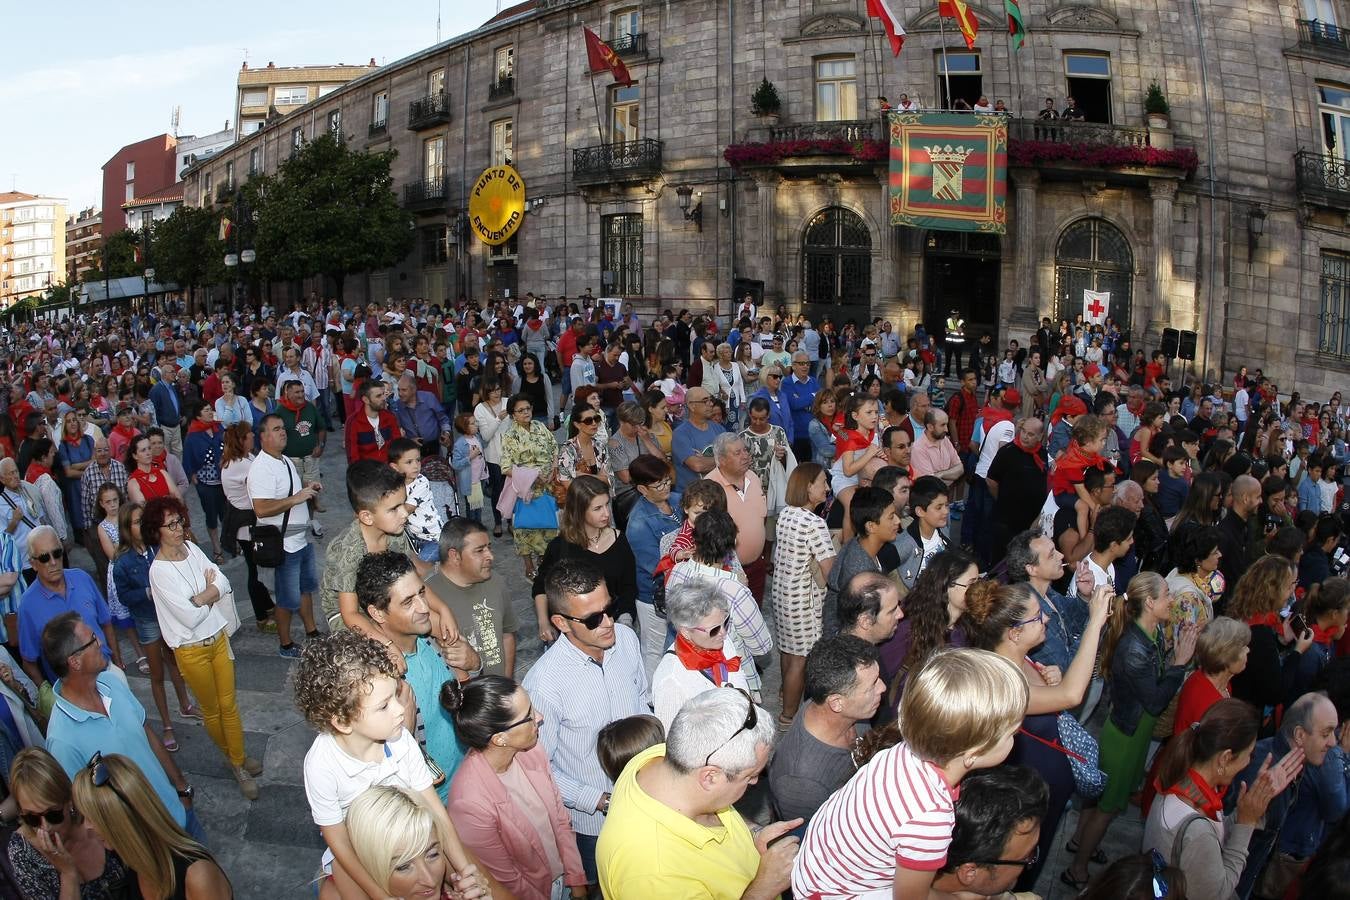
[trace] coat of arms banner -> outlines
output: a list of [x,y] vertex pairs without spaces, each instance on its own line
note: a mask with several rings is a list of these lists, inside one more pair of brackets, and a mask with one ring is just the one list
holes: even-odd
[[1006,178],[1008,133],[1007,116],[939,112],[935,113],[891,113],[889,117],[890,155],[890,208],[892,224],[931,229],[1006,234]]

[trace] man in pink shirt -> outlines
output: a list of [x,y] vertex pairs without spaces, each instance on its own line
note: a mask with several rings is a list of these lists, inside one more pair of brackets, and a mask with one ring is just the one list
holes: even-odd
[[939,409],[930,409],[925,415],[923,432],[915,438],[911,453],[912,470],[915,479],[929,474],[941,478],[949,487],[964,474],[964,467],[954,445],[948,437],[949,422],[947,414]]
[[713,451],[716,467],[705,477],[722,485],[725,490],[728,512],[738,527],[736,552],[747,577],[749,588],[757,601],[762,603],[767,570],[765,555],[767,503],[758,476],[750,473],[751,456],[744,440],[736,434],[721,434],[714,440]]

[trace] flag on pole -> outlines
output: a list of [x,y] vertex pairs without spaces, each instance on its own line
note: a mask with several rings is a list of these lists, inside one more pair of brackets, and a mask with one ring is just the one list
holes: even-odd
[[900,52],[906,36],[905,30],[892,9],[888,0],[867,0],[867,10],[869,16],[880,20],[890,42],[893,55],[898,56]]
[[1083,293],[1083,314],[1085,322],[1091,325],[1104,325],[1109,310],[1110,292],[1099,292],[1085,289]]
[[1020,50],[1024,43],[1026,31],[1019,4],[1019,0],[1004,0],[1004,4],[1008,22],[1008,29],[1011,41],[1015,50]]
[[133,254],[134,262],[138,265],[143,262],[143,251],[141,245],[135,245],[133,248]]
[[964,0],[939,0],[938,8],[940,16],[955,19],[969,49],[974,47],[978,29],[978,23]]
[[587,27],[583,26],[586,43],[589,67],[588,71],[593,74],[607,69],[614,76],[614,83],[625,87],[633,85],[635,81],[631,77],[626,66],[608,44],[599,38],[597,34]]
[[228,240],[232,232],[233,226],[231,220],[227,217],[222,217],[219,228],[219,240],[223,242]]

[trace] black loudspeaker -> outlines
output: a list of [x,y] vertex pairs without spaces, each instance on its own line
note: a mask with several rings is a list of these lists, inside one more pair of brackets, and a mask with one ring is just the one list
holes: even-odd
[[1165,328],[1163,331],[1160,349],[1166,358],[1171,359],[1176,358],[1179,344],[1179,331],[1174,328]]
[[1183,330],[1180,334],[1178,350],[1178,357],[1184,360],[1192,361],[1196,358],[1197,340],[1197,336],[1196,332]]

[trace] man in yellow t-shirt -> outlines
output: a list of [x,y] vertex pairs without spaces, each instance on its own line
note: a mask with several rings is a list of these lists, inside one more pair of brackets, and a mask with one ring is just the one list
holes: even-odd
[[776,733],[772,717],[736,688],[721,688],[704,692],[687,702],[674,719],[665,744],[655,745],[632,758],[617,781],[596,851],[601,889],[608,900],[635,898],[706,898],[710,900],[772,900],[789,888],[792,863],[798,848],[798,837],[787,834],[803,821],[776,822],[754,833],[733,806],[767,766]]

